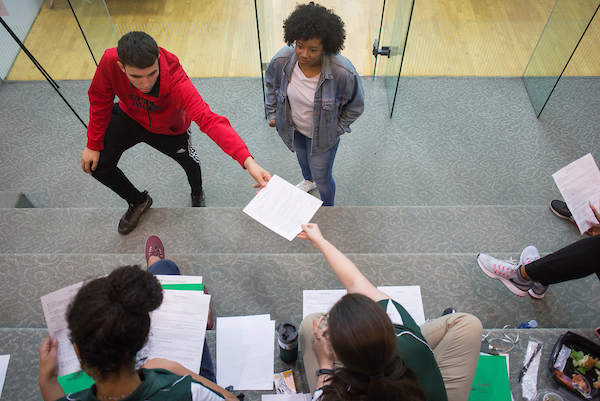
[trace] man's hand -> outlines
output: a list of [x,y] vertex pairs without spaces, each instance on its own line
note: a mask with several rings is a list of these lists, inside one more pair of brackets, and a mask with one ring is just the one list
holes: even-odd
[[100,156],[100,151],[91,150],[87,146],[82,153],[81,164],[82,168],[86,173],[91,174],[97,167]]
[[58,343],[58,339],[51,339],[49,335],[44,340],[39,351],[39,358],[40,362],[39,369],[39,384],[43,399],[46,401],[55,400],[65,396],[65,394],[57,380],[58,372],[58,359],[57,355]]
[[243,166],[247,169],[250,175],[256,180],[257,184],[252,185],[255,188],[260,188],[259,190],[266,186],[267,182],[271,179],[271,174],[256,163],[254,159],[250,155],[244,162]]
[[270,127],[275,127],[275,125],[276,119],[271,119],[269,122]]
[[597,221],[593,222],[589,221],[589,223],[593,226],[585,232],[589,235],[594,236],[600,234],[600,215],[596,208],[590,202],[590,206],[595,216]]

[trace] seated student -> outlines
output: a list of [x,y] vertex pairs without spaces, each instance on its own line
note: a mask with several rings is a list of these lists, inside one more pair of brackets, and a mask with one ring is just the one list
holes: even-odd
[[590,236],[574,243],[542,258],[535,246],[528,246],[522,251],[519,261],[497,259],[485,254],[478,254],[477,262],[485,274],[492,278],[500,280],[508,289],[516,295],[522,297],[527,294],[536,299],[542,299],[545,295],[549,285],[584,277],[596,273],[600,280],[600,234],[600,215],[594,206],[590,205],[598,222],[589,222],[593,225],[587,232]]
[[[482,324],[476,317],[463,313],[451,313],[419,327],[405,309],[371,284],[351,261],[323,237],[316,224],[302,225],[303,231],[297,237],[310,240],[325,257],[336,275],[348,292],[329,312],[325,328],[325,318],[316,314],[307,316],[300,325],[299,336],[309,388],[314,394],[314,400],[340,400],[359,399],[393,400],[466,401],[469,396],[477,364],[481,342]],[[343,366],[333,366],[336,358]]]
[[[190,371],[178,363],[164,359],[153,359],[146,362],[139,371],[135,369],[134,357],[147,341],[150,325],[149,313],[159,307],[162,301],[162,289],[158,281],[151,272],[142,270],[139,266],[122,266],[108,275],[88,282],[81,288],[69,307],[66,316],[72,342],[83,369],[96,383],[88,389],[66,396],[57,380],[58,364],[57,352],[58,341],[47,336],[40,349],[39,385],[44,400],[97,400],[101,401],[176,400],[238,400],[235,396],[204,377]],[[210,355],[205,345],[204,353],[210,360]]]

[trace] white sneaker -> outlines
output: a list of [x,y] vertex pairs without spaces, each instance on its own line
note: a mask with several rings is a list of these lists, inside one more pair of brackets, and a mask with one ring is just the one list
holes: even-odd
[[309,180],[305,180],[296,185],[298,188],[305,192],[308,192],[317,188],[317,184]]
[[534,283],[533,281],[524,280],[517,275],[517,271],[520,267],[516,261],[510,260],[506,261],[497,259],[485,254],[479,254],[477,257],[477,261],[480,267],[485,274],[492,278],[500,280],[512,293],[520,297],[525,296]]
[[534,261],[541,258],[539,252],[535,246],[527,246],[522,252],[520,257],[519,264],[520,265],[525,265]]

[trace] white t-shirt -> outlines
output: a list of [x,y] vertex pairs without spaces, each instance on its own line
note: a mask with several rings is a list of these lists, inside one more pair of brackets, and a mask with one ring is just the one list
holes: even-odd
[[306,136],[312,139],[313,122],[314,102],[315,94],[320,77],[320,74],[310,78],[305,77],[297,62],[293,69],[291,82],[289,83],[287,93],[290,104],[292,120],[297,130]]

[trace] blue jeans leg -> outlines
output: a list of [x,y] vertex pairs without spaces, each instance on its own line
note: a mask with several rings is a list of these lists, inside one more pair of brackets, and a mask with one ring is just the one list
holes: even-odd
[[304,179],[312,181],[313,179],[310,166],[310,151],[311,139],[296,130],[294,133],[294,148]]
[[[212,358],[205,338],[200,370],[199,374],[212,382],[216,383],[216,378]],[[148,271],[156,275],[180,275],[179,269],[175,263],[166,259],[162,259],[148,267]]]
[[[322,201],[324,206],[333,206],[334,202],[336,186],[335,182],[332,176],[332,169],[339,142],[326,151],[317,155],[310,155],[311,145],[312,139],[307,137],[296,131],[294,135],[294,147],[305,179],[313,179],[317,186]],[[308,177],[305,170],[309,171]]]

